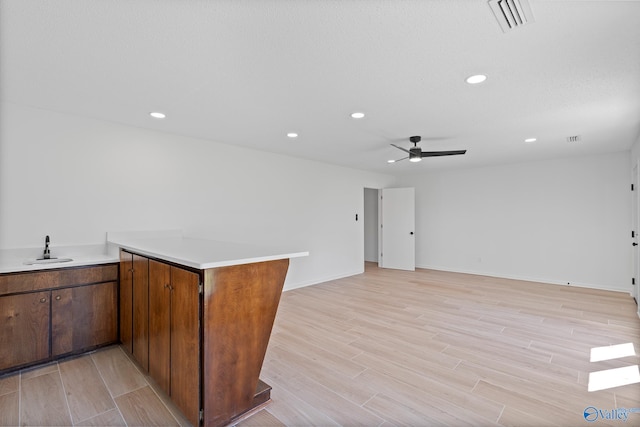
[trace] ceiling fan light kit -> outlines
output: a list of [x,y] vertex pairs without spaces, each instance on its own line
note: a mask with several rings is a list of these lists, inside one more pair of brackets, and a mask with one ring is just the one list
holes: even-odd
[[388,163],[394,163],[408,158],[410,162],[420,162],[423,157],[435,157],[457,155],[462,155],[466,153],[466,150],[459,150],[437,151],[422,151],[421,148],[417,147],[417,143],[421,141],[421,136],[413,136],[409,138],[410,142],[414,144],[414,146],[408,150],[394,144],[389,144],[394,147],[399,149],[410,155],[401,159],[395,160],[389,160]]

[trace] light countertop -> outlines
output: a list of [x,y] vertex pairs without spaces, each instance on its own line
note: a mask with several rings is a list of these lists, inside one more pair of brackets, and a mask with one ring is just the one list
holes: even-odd
[[71,262],[65,262],[46,264],[25,265],[26,261],[33,260],[42,256],[42,249],[37,248],[0,250],[0,273],[9,273],[47,270],[61,268],[113,263],[118,262],[119,259],[117,255],[107,253],[105,244],[101,245],[92,245],[69,247],[51,247],[51,256],[58,258],[72,258]]
[[174,230],[158,232],[108,233],[107,244],[59,247],[51,245],[51,256],[59,258],[72,258],[70,262],[28,265],[24,263],[42,256],[42,248],[0,249],[0,274],[5,273],[23,272],[112,263],[119,262],[118,247],[147,256],[202,270],[212,268],[308,256],[308,252],[270,246],[265,246],[225,242],[182,236],[181,232]]
[[123,249],[147,256],[202,270],[220,267],[308,256],[309,252],[274,247],[262,246],[176,236],[171,236],[151,238],[117,236],[119,237],[108,237],[108,242]]

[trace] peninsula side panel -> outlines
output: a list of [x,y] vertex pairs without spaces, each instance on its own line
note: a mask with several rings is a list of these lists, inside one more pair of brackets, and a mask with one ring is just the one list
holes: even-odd
[[203,356],[204,374],[204,425],[209,426],[223,426],[255,407],[254,398],[259,381],[259,377],[277,310],[289,263],[289,258],[280,260],[209,269],[205,270],[203,323],[204,329],[204,352]]

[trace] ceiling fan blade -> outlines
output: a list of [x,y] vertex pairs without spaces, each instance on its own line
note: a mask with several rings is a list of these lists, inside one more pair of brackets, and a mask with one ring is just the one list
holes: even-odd
[[390,163],[395,163],[409,158],[409,156],[396,160],[395,160],[391,162],[390,160]]
[[394,144],[389,144],[407,153],[410,153],[409,150],[403,148]]
[[429,157],[446,156],[457,155],[461,155],[465,154],[467,150],[454,150],[452,151],[422,151],[422,157]]

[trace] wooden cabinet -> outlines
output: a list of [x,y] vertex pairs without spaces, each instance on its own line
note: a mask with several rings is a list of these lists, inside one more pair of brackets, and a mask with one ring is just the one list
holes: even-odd
[[140,365],[172,399],[194,426],[199,424],[200,396],[199,358],[200,350],[200,334],[199,319],[200,295],[199,291],[200,277],[198,273],[122,250],[121,249],[120,314],[120,335],[122,343]]
[[120,333],[121,341],[126,349],[130,352],[144,370],[148,372],[149,368],[148,314],[149,298],[148,280],[149,268],[147,258],[121,250],[120,255],[120,266],[122,274],[120,284]]
[[150,259],[149,264],[149,373],[182,411],[186,418],[196,425],[198,424],[200,404],[199,393],[199,289],[199,274]]
[[148,356],[149,358],[148,338],[148,259],[134,254],[132,262],[133,266],[133,287],[132,291],[133,297],[133,326],[132,330],[133,352],[134,357],[140,364],[144,370],[148,372]]
[[[121,328],[121,340],[139,362],[140,353],[146,357],[149,374],[169,396],[192,424],[217,427],[231,424],[250,411],[270,400],[270,387],[259,380],[260,373],[289,263],[287,259],[199,270],[156,259],[150,259],[122,250],[121,255]],[[147,350],[137,350],[136,335],[144,336],[136,330],[136,322],[147,325]],[[141,268],[145,270],[146,276],[138,271],[139,278],[135,271]],[[132,270],[127,277],[126,269]]]
[[53,360],[61,356],[80,352],[103,345],[111,344],[117,341],[117,291],[118,269],[117,263],[97,266],[68,268],[29,272],[0,274],[0,344],[0,374],[36,363]]
[[200,350],[200,320],[199,313],[200,301],[199,287],[200,279],[198,274],[171,266],[171,398],[193,424],[198,425],[200,405],[200,376],[199,372]]
[[170,394],[170,378],[171,368],[170,364],[171,348],[171,292],[169,288],[171,281],[171,267],[166,264],[151,260],[149,265],[149,374],[167,394]]
[[2,320],[0,327],[0,371],[16,366],[27,365],[49,357],[49,339],[50,291],[46,291],[0,297],[0,313]]
[[120,250],[120,269],[119,292],[119,331],[120,341],[124,349],[131,354],[133,353],[133,271],[132,254]]
[[[54,290],[51,294],[51,316],[52,356],[58,356],[81,349],[117,341],[117,282],[108,282],[99,284]],[[81,325],[84,327],[74,327],[69,325]]]

